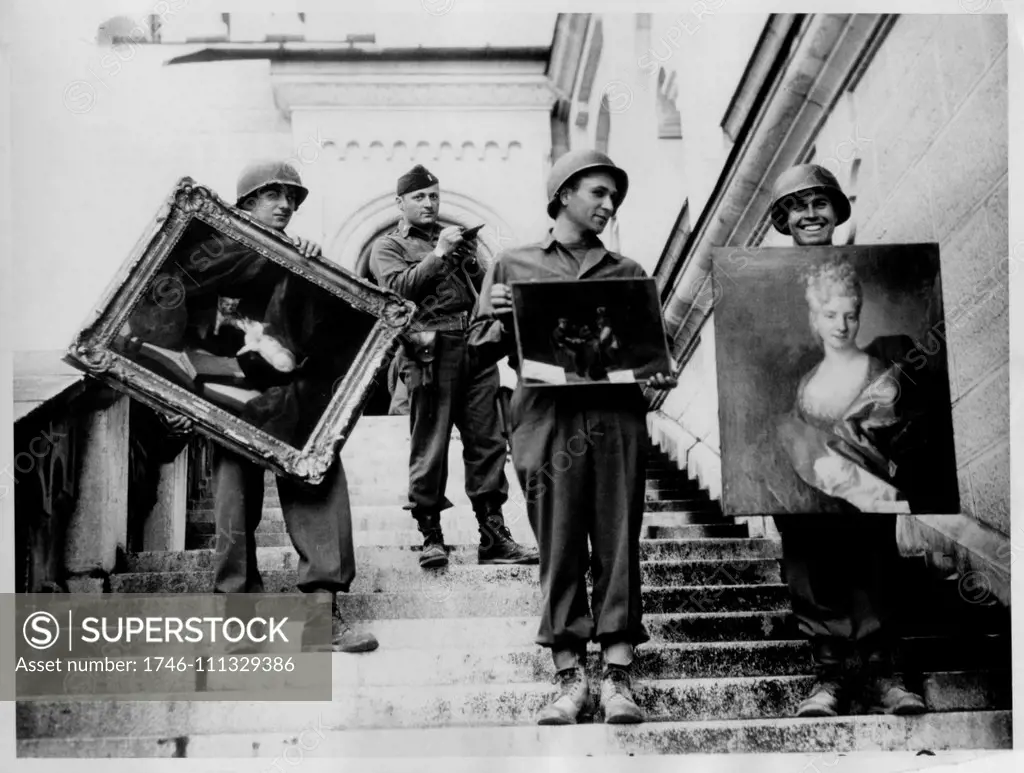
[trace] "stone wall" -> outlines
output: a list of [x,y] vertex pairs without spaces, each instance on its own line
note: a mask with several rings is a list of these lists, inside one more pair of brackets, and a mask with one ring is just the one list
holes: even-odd
[[826,129],[841,134],[857,131],[863,161],[858,176],[856,243],[935,241],[939,243],[950,366],[950,382],[962,511],[1005,534],[1009,534],[1009,412],[1007,30],[1005,16],[980,14],[948,16],[901,16],[852,96],[852,110]]

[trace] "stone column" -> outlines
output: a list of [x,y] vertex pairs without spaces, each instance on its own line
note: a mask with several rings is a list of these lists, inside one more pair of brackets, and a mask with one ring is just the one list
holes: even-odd
[[143,535],[143,549],[147,551],[180,551],[185,549],[185,539],[188,485],[188,450],[186,446],[173,461],[162,466],[157,491],[157,500],[145,523]]
[[82,420],[81,450],[77,500],[68,527],[65,551],[65,562],[68,575],[68,588],[73,592],[102,592],[105,577],[115,568],[119,549],[125,550],[127,531],[129,463],[129,398],[119,395],[113,402],[97,408]]

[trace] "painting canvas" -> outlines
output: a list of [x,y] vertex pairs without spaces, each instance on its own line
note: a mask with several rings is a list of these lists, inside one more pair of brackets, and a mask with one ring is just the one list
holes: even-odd
[[222,201],[209,189],[185,177],[176,186],[68,349],[67,361],[158,410],[192,418],[198,431],[279,473],[312,483],[320,481],[354,425],[379,369],[386,363],[415,310],[413,304],[362,280],[323,259],[305,257],[282,235]]
[[567,281],[562,280],[517,282],[511,283],[514,321],[519,349],[520,375],[525,383],[536,386],[553,386],[642,382],[656,373],[670,372],[669,356],[656,286],[653,279],[607,279],[601,280]]
[[799,513],[958,513],[959,507],[938,244],[743,249],[717,248],[711,258],[715,290],[714,329],[718,384],[724,510],[731,515]]

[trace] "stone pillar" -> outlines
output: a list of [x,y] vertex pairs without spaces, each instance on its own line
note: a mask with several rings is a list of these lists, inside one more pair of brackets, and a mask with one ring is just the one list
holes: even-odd
[[161,467],[159,482],[157,488],[157,500],[144,525],[143,540],[143,549],[147,551],[180,551],[185,549],[185,538],[188,490],[188,449],[184,448],[175,460]]
[[68,588],[73,591],[102,591],[102,578],[114,570],[119,550],[125,550],[127,534],[129,464],[129,398],[120,395],[113,402],[95,410],[82,421],[81,458],[77,500],[68,527],[65,551],[65,562],[68,575]]

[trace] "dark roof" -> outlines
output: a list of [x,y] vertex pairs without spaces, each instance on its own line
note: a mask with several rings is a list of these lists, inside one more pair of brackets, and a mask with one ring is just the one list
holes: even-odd
[[165,64],[180,64],[222,61],[252,60],[265,59],[278,62],[371,61],[392,62],[415,61],[461,61],[502,60],[547,62],[550,52],[550,47],[474,47],[430,48],[426,47],[371,49],[345,45],[330,45],[310,43],[288,43],[266,44],[240,43],[213,45],[191,53],[171,58]]

